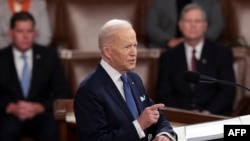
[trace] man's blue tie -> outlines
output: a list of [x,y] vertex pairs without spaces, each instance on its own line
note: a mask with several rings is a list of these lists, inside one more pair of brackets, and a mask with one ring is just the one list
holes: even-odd
[[30,73],[28,64],[27,60],[27,56],[24,54],[22,54],[21,57],[23,59],[24,63],[22,73],[21,84],[23,92],[24,97],[27,98],[30,85]]
[[136,118],[137,120],[138,114],[138,113],[134,99],[132,93],[127,77],[124,73],[121,77],[122,82],[123,80],[123,85],[124,91],[126,102],[135,120]]

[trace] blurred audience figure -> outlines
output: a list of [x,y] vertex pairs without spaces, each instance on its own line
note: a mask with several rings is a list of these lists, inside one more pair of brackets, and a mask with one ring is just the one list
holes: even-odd
[[20,140],[21,136],[26,134],[32,137],[37,141],[58,141],[58,127],[53,115],[53,101],[60,98],[67,98],[69,94],[68,82],[66,80],[64,72],[57,52],[54,48],[44,47],[34,43],[35,34],[35,21],[31,14],[27,12],[19,12],[14,14],[11,19],[9,32],[12,42],[9,46],[1,50],[0,51],[0,62],[1,66],[0,69],[0,141],[15,141]]
[[186,71],[197,71],[204,75],[210,76],[215,78],[232,82],[235,82],[235,76],[234,76],[232,52],[230,48],[223,47],[216,43],[211,41],[205,37],[206,30],[208,25],[205,12],[199,4],[192,3],[185,6],[180,16],[179,26],[183,36],[183,43],[174,48],[168,50],[161,55],[160,60],[160,64],[157,88],[157,101],[165,104],[166,106],[191,110],[195,112],[199,112],[209,114],[229,115],[232,111],[233,104],[236,92],[236,87],[213,83],[208,83],[190,84],[184,81],[183,76]]
[[11,41],[9,37],[8,36],[9,22],[12,15],[17,12],[24,11],[31,13],[35,19],[36,23],[36,28],[37,32],[36,43],[41,44],[39,45],[47,46],[50,44],[52,35],[51,26],[49,19],[47,8],[47,5],[45,0],[7,0],[0,2],[0,49],[1,49],[9,45]]
[[152,0],[152,2],[147,15],[146,26],[146,30],[149,43],[148,44],[148,48],[172,48],[176,46],[184,41],[183,36],[179,29],[178,24],[179,19],[182,8],[186,5],[193,2],[200,4],[205,11],[207,16],[208,28],[207,27],[206,37],[212,41],[216,41],[219,37],[222,31],[223,27],[223,17],[220,3],[216,0]]

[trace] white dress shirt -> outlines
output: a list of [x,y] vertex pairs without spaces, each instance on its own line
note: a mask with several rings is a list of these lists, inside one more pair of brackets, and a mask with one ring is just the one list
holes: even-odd
[[[13,49],[14,62],[16,69],[19,80],[21,80],[23,67],[24,65],[24,60],[21,58],[22,52],[21,52],[14,47],[13,47],[12,51]],[[31,77],[32,75],[33,60],[32,57],[33,59],[32,49],[27,50],[24,54],[28,57],[27,58],[28,66],[30,71]]]
[[[107,63],[107,62],[102,59],[100,63],[101,65],[111,78],[116,86],[120,92],[125,101],[125,97],[123,87],[123,83],[120,77],[121,77],[122,74],[121,74]],[[144,132],[141,128],[137,120],[134,120],[133,123],[135,127],[140,138],[140,139],[145,137],[146,136]]]
[[[124,99],[125,101],[125,96],[123,88],[123,83],[121,79],[121,74],[107,63],[107,62],[102,59],[100,63],[101,65],[111,78],[116,86],[120,92],[122,96]],[[146,137],[146,136],[143,130],[136,119],[135,121],[134,119],[133,123],[140,138],[141,139],[145,137]],[[175,141],[175,138],[170,134],[166,132],[161,132],[163,133],[160,133],[156,136],[162,135],[166,135],[171,138],[171,140]]]
[[186,59],[189,72],[190,71],[192,70],[191,67],[192,69],[191,65],[191,61],[193,50],[194,49],[196,50],[195,54],[196,60],[200,60],[201,55],[204,43],[203,39],[202,41],[195,46],[193,47],[191,46],[186,43],[184,43],[185,49]]

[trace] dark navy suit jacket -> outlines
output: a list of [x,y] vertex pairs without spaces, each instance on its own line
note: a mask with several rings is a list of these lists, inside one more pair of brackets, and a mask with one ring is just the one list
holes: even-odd
[[[200,83],[196,85],[193,91],[192,91],[189,83],[185,82],[183,78],[184,72],[188,70],[187,64],[184,44],[180,44],[178,47],[169,50],[162,55],[160,60],[160,64],[158,80],[156,91],[157,97],[157,102],[161,102],[168,106],[173,107],[184,109],[192,109],[197,108],[203,110],[208,110],[215,114],[227,115],[231,112],[236,92],[235,87],[220,84],[216,84]],[[215,78],[232,82],[235,82],[235,79],[232,62],[233,63],[232,53],[230,48],[222,47],[212,42],[205,40],[200,60],[198,60],[197,65],[197,71],[204,75],[210,76]]]
[[[133,118],[124,100],[116,86],[101,65],[98,65],[95,71],[91,74],[81,83],[79,88],[74,99],[74,109],[76,120],[78,139],[80,141],[140,141],[139,137],[135,128],[132,122]],[[143,109],[153,104],[153,103],[146,93],[143,85],[141,80],[138,75],[132,72],[128,72],[127,75],[138,110],[139,114],[143,111]],[[161,113],[158,123],[152,126],[145,131],[146,135],[151,133],[153,136],[160,132],[167,132],[174,135],[172,128],[169,123],[165,116]],[[147,138],[141,139],[146,141]]]
[[10,102],[16,102],[19,100],[25,100],[33,102],[39,102],[45,107],[46,111],[52,113],[53,101],[59,98],[67,98],[69,94],[69,87],[65,77],[64,71],[62,67],[56,50],[48,47],[44,47],[37,45],[33,45],[33,65],[31,83],[29,92],[27,100],[24,98],[22,92],[21,85],[19,81],[16,69],[14,62],[12,47],[10,46],[0,51],[0,66],[1,64],[0,71],[0,115],[6,115],[5,111],[7,106]]

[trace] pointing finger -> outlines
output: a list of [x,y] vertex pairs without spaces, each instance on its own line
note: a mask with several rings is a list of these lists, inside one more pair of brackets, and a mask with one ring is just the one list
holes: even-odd
[[155,110],[159,110],[157,109],[165,107],[165,105],[160,103],[161,104],[155,104],[150,107],[150,109]]

